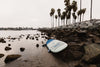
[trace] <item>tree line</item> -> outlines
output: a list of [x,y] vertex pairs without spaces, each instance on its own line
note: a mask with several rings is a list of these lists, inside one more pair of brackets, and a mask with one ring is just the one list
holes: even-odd
[[[53,27],[57,26],[55,27],[64,26],[71,24],[71,17],[72,15],[73,23],[77,23],[76,22],[77,17],[79,20],[79,16],[82,16],[83,15],[82,21],[83,19],[84,21],[84,17],[85,11],[86,13],[86,8],[85,8],[78,10],[77,1],[73,0],[71,4],[70,1],[71,0],[64,0],[64,2],[65,6],[64,11],[60,11],[62,10],[59,8],[57,9],[57,15],[55,15],[55,11],[56,11],[54,8],[51,8],[50,14],[51,20],[52,21],[51,26]],[[62,13],[61,14],[61,12],[62,12]],[[55,20],[56,21],[54,21],[54,20]],[[55,25],[54,23],[55,22]]]

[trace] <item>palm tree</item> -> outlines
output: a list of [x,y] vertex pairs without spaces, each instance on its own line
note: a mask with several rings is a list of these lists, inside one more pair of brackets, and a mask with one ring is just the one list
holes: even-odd
[[72,5],[73,12],[76,12],[77,10],[77,3],[78,2],[74,1],[73,0]]
[[68,6],[67,18],[67,23],[69,23],[70,25],[71,21],[71,15],[72,5],[68,5],[67,8]]
[[63,24],[63,15],[61,15],[61,27]]
[[63,19],[63,23],[65,26],[65,20],[66,14],[65,10],[63,13],[62,11]]
[[[52,15],[53,15],[51,11],[50,13],[51,21],[52,23]],[[51,26],[52,28],[52,24],[51,22]]]
[[68,18],[67,20],[68,13],[69,9],[68,11],[69,8],[68,7],[70,4],[70,0],[64,0],[65,5],[66,7],[65,6],[66,16],[66,26],[67,24]]
[[77,10],[77,3],[78,2],[74,1],[72,3],[73,14],[72,12],[73,20],[75,23],[76,21],[77,15],[76,17],[75,13]]
[[82,9],[77,12],[78,17],[82,15]]
[[84,8],[83,10],[82,8],[83,19],[84,21],[84,15],[86,11],[86,8]]
[[52,8],[51,9],[50,15],[52,19],[52,27],[54,27],[54,16],[55,10],[56,9]]
[[76,17],[75,13],[72,13],[73,19],[75,23],[76,21],[77,15]]
[[58,26],[60,26],[60,21],[61,13],[61,9],[58,8],[57,10],[58,14]]
[[[82,0],[80,0],[80,10],[81,12],[82,4]],[[81,21],[81,13],[80,15],[80,23]]]
[[57,20],[58,16],[56,14],[55,16],[56,22],[55,21],[56,24],[56,28],[57,26]]

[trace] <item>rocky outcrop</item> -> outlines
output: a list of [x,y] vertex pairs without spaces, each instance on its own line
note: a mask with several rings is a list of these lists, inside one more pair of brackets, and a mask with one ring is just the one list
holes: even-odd
[[72,45],[70,46],[69,46],[64,50],[56,54],[54,54],[54,56],[60,58],[65,61],[78,60],[79,60],[84,56],[85,50],[84,52],[84,47],[79,45]]
[[9,55],[5,58],[4,62],[7,63],[11,62],[19,58],[20,57],[22,56],[17,54],[11,54],[13,55]]
[[64,27],[44,29],[39,29],[39,31],[44,32],[46,35],[47,33],[48,39],[52,39],[52,38],[60,40],[66,42],[68,45],[68,47],[63,51],[57,54],[54,54],[55,56],[60,58],[64,60],[73,61],[73,60],[82,61],[79,63],[82,63],[75,66],[78,67],[96,67],[96,65],[100,66],[99,63],[100,65],[100,20],[99,20],[93,19],[95,20],[80,22],[82,23],[76,23],[72,25],[69,25]]
[[100,64],[100,45],[96,44],[91,44],[86,46],[85,47],[85,54],[83,58],[83,62],[90,64]]

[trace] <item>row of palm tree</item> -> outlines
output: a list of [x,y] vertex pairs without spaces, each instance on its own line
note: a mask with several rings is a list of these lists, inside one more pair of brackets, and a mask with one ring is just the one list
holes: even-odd
[[[77,2],[73,0],[72,4],[70,3],[70,0],[64,0],[64,2],[66,7],[64,8],[65,11],[64,11],[61,13],[61,9],[59,8],[57,10],[58,15],[54,15],[55,12],[55,9],[54,8],[51,9],[50,15],[52,19],[52,27],[54,27],[54,16],[55,16],[55,20],[56,20],[56,26],[60,26],[60,23],[61,25],[67,25],[70,24],[71,21],[71,14],[73,16],[73,21],[74,23],[76,22],[77,16],[81,16],[83,14],[83,18],[84,18],[84,14],[86,10],[86,8],[82,9],[77,12],[77,8],[79,8],[77,7]],[[58,23],[57,23],[57,19],[58,19]],[[76,15],[76,12],[77,12],[77,15]],[[71,12],[73,12],[72,14]],[[61,19],[61,22],[60,22]],[[66,22],[65,21],[66,20]],[[58,25],[57,25],[58,24]]]

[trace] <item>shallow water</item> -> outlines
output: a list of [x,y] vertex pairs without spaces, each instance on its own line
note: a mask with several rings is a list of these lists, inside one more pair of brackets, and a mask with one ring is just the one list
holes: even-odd
[[[0,53],[2,53],[6,55],[2,58],[0,58],[0,67],[71,67],[73,66],[75,62],[71,62],[71,64],[67,63],[64,62],[59,60],[56,58],[50,53],[49,54],[46,47],[42,47],[42,45],[46,43],[47,39],[43,38],[48,36],[44,35],[41,35],[41,32],[34,30],[33,31],[31,30],[29,31],[0,31],[0,38],[5,38],[6,42],[7,43],[0,43]],[[6,64],[4,62],[5,57],[8,55],[10,55],[11,54],[18,54],[22,55],[20,58],[10,63]],[[7,44],[11,44],[11,46],[10,46],[12,49],[8,51],[5,51],[5,47],[9,45]],[[23,52],[20,51],[21,46],[22,47],[25,48],[25,51]],[[39,44],[39,47],[36,47],[36,44]],[[29,38],[30,37],[29,39],[26,39],[29,34]],[[35,38],[33,40],[31,39],[30,38],[33,37]],[[14,40],[10,38],[12,38],[17,38]],[[36,40],[37,38],[35,37],[38,37],[38,40]]]

